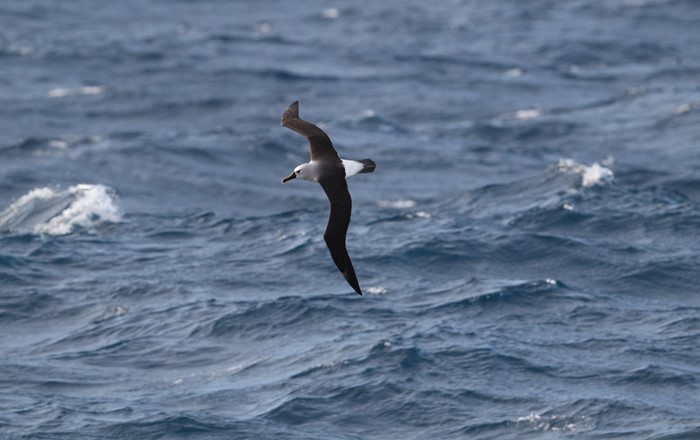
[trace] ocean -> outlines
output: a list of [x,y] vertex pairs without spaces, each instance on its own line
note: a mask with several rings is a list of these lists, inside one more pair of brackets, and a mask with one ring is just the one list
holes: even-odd
[[[700,440],[700,11],[697,0],[368,1],[124,0],[119,2],[4,0],[0,5],[0,439],[631,439]],[[374,159],[377,171],[348,178],[354,209],[346,243],[365,296],[356,295],[333,264],[323,239],[329,207],[320,185],[297,180],[282,185],[281,179],[309,158],[306,141],[279,123],[283,110],[299,99],[301,116],[326,130],[343,159]]]

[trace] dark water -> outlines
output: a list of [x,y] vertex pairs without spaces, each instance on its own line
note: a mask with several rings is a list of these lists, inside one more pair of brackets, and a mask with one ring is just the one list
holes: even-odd
[[[301,1],[76,1],[4,0],[0,12],[0,438],[172,439],[176,438],[297,439],[699,439],[700,433],[700,9],[696,0],[347,2]],[[374,158],[378,171],[349,179],[355,207],[347,243],[366,296],[356,296],[334,267],[322,239],[329,208],[321,187],[297,180],[283,186],[279,180],[309,157],[304,139],[278,125],[282,110],[299,98],[303,117],[322,124],[346,159]]]

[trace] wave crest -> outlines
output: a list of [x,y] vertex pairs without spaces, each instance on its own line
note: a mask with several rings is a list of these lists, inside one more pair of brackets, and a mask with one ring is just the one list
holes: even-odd
[[121,221],[121,214],[116,202],[116,198],[114,190],[103,185],[79,184],[70,187],[66,190],[62,191],[46,187],[33,189],[0,213],[0,231],[28,232],[38,234],[65,235],[80,229],[94,232],[95,228],[101,224],[108,222],[115,223]]
[[567,173],[580,174],[582,177],[581,185],[586,188],[611,182],[613,181],[614,177],[613,171],[609,168],[613,163],[613,157],[609,157],[601,161],[588,166],[576,162],[570,159],[561,159],[557,165],[557,170],[563,173]]

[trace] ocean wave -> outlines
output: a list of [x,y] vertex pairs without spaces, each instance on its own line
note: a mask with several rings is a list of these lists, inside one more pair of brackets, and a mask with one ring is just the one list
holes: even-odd
[[33,189],[0,213],[0,231],[24,232],[53,235],[65,235],[80,230],[95,232],[97,227],[106,223],[116,223],[121,221],[122,216],[116,201],[116,195],[112,189],[103,185],[79,184],[70,187],[63,191],[46,187]]
[[547,58],[551,57],[554,66],[577,66],[588,67],[592,69],[604,69],[610,66],[631,65],[645,65],[656,66],[659,60],[673,53],[673,48],[663,46],[654,42],[633,42],[590,40],[583,39],[578,41],[566,40],[561,40],[543,45],[539,48],[539,52]]
[[56,146],[59,144],[53,144],[51,139],[33,137],[29,137],[0,148],[0,152],[3,154],[19,155],[34,154],[49,148],[51,146]]
[[462,295],[458,297],[453,296],[444,301],[437,301],[421,313],[433,313],[438,310],[451,313],[457,313],[462,310],[476,306],[484,307],[491,306],[503,307],[505,303],[511,306],[519,304],[524,305],[530,305],[541,302],[555,294],[563,294],[569,290],[565,284],[553,278],[540,279],[527,282],[515,282],[497,289],[480,288],[472,287],[472,294]]
[[613,157],[608,157],[600,162],[596,162],[589,166],[581,164],[571,159],[562,159],[557,163],[556,168],[559,172],[566,173],[573,173],[582,176],[581,184],[584,188],[611,183],[614,179],[614,174],[610,167],[614,162]]
[[518,148],[523,148],[523,143],[540,145],[545,144],[551,144],[555,139],[558,143],[565,137],[571,134],[580,127],[579,123],[568,120],[543,117],[543,110],[537,109],[523,109],[511,114],[500,115],[493,119],[479,122],[472,127],[468,128],[466,134],[471,135],[482,141],[495,144],[517,145]]
[[[167,416],[161,414],[143,416],[139,418],[133,417],[127,422],[111,424],[103,424],[105,427],[94,433],[94,429],[87,429],[97,438],[189,438],[200,435],[213,436],[210,438],[227,437],[228,433],[235,432],[241,434],[245,433],[244,426],[247,424],[227,421],[216,418],[201,418],[185,415]],[[125,408],[124,411],[131,415],[132,411]]]
[[[586,190],[596,187],[605,187],[614,182],[614,174],[610,167],[613,162],[611,157],[587,166],[570,159],[562,159],[539,175],[535,175],[512,182],[488,185],[468,191],[448,203],[460,212],[475,218],[498,218],[510,223],[515,221],[523,215],[536,213],[540,211],[573,211],[573,201],[586,195]],[[566,221],[580,221],[578,214],[562,213],[567,218]]]
[[59,305],[60,301],[56,298],[48,294],[33,292],[24,293],[15,295],[4,294],[2,305],[0,305],[0,316],[4,319],[15,319],[28,318],[49,312]]
[[698,382],[696,375],[689,371],[679,371],[673,368],[669,368],[665,366],[652,364],[626,372],[621,377],[616,380],[616,382],[623,385],[628,384],[633,384],[638,387],[645,386],[654,387],[666,387],[670,386],[677,387],[695,387]]
[[406,133],[407,129],[400,124],[387,118],[377,114],[374,110],[367,109],[357,114],[342,119],[341,124],[358,131],[380,132],[389,133]]
[[617,268],[618,275],[610,284],[619,289],[619,291],[637,295],[641,292],[654,292],[661,285],[666,296],[677,296],[694,295],[697,290],[697,269],[700,259],[695,255],[659,258],[648,261],[634,261],[633,264],[625,265],[620,264]]
[[63,138],[44,138],[31,136],[9,144],[5,146],[0,146],[0,155],[16,156],[47,156],[54,152],[60,154],[60,152],[80,146],[92,146],[100,143],[104,140],[100,136],[94,135],[89,135],[85,136],[75,136]]
[[233,335],[239,337],[243,335],[257,335],[258,339],[275,337],[290,331],[298,331],[298,323],[313,321],[318,325],[329,320],[341,319],[347,312],[335,306],[326,297],[308,299],[294,296],[280,298],[273,301],[265,302],[255,305],[241,305],[240,309],[218,317],[212,321],[200,324],[192,331],[191,336],[203,334],[209,337],[225,337]]

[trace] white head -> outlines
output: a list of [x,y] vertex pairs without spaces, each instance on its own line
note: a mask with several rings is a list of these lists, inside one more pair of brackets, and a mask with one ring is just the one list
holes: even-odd
[[306,180],[315,181],[317,177],[315,171],[315,167],[310,163],[306,163],[300,165],[295,168],[293,172],[282,180],[283,183],[293,179],[298,178]]

